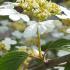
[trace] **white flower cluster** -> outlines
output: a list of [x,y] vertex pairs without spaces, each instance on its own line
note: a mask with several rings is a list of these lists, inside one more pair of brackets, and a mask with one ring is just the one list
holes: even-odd
[[[0,6],[0,16],[8,16],[11,21],[12,19],[12,21],[14,25],[14,22],[18,22],[16,23],[17,25],[19,20],[21,22],[22,20],[22,23],[26,25],[24,29],[20,31],[19,28],[19,24],[17,29],[16,27],[17,30],[12,29],[7,25],[10,25],[10,22],[6,20],[5,22],[3,21],[1,21],[0,25],[1,23],[0,30],[0,36],[2,33],[2,35],[5,39],[0,42],[5,45],[4,49],[9,50],[10,50],[11,47],[9,46],[17,44],[17,42],[15,39],[19,39],[23,42],[23,40],[27,39],[31,39],[32,38],[37,37],[37,31],[39,31],[40,35],[43,35],[41,36],[46,35],[48,37],[49,35],[50,38],[48,39],[52,38],[50,39],[57,38],[63,38],[70,39],[70,26],[65,26],[60,22],[62,21],[56,20],[48,19],[44,21],[41,21],[31,20],[27,14],[20,13],[16,10],[14,8],[15,6],[19,6],[20,5],[16,3],[6,2],[4,4]],[[70,19],[70,10],[67,9],[61,6],[59,6],[62,12],[64,12],[64,14],[56,15],[55,16],[62,20],[66,19]],[[22,49],[23,47],[24,46],[19,47],[18,45],[17,47],[18,49]],[[37,49],[35,50],[33,51],[36,51],[38,53],[39,53]],[[15,38],[14,40],[11,39]],[[17,26],[16,24],[15,26]],[[66,32],[66,36],[65,34]]]
[[23,14],[21,14],[14,9],[14,5],[11,3],[9,3],[5,4],[5,3],[1,6],[0,7],[0,15],[3,16],[9,16],[10,19],[14,21],[18,21],[18,20],[22,19],[27,22],[28,20],[29,22],[29,19],[27,15]]

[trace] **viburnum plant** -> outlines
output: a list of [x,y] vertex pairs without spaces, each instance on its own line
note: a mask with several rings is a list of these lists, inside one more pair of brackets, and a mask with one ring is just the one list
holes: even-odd
[[[18,0],[14,3],[12,2],[4,2],[0,7],[0,14],[1,18],[4,17],[6,17],[5,22],[3,19],[1,20],[0,33],[1,33],[3,38],[1,39],[0,40],[0,57],[1,55],[0,62],[0,70],[49,70],[47,69],[53,70],[57,69],[57,70],[62,67],[63,69],[65,66],[65,70],[69,70],[70,68],[70,53],[69,55],[70,47],[70,11],[64,7],[56,4],[57,3],[54,3],[50,0],[51,1],[43,0]],[[69,54],[67,55],[64,53],[64,55],[60,55],[60,51],[63,50],[62,52],[66,52]]]

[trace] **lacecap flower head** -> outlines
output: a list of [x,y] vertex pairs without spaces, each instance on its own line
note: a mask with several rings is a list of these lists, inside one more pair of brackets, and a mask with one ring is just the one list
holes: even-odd
[[23,13],[27,14],[31,19],[38,21],[42,21],[46,20],[49,16],[59,14],[60,12],[60,7],[56,4],[49,1],[49,2],[46,0],[17,0],[18,3],[19,1],[19,6],[23,8]]

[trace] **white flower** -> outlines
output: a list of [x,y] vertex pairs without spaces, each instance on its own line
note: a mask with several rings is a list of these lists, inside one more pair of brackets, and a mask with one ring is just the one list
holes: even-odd
[[55,38],[62,38],[64,35],[64,33],[59,31],[59,29],[55,29],[51,34],[52,37]]
[[52,32],[52,34],[51,35],[55,38],[60,38],[65,35],[63,34],[65,33],[60,32]]
[[7,20],[0,20],[0,24],[3,26],[8,26],[6,25],[12,24]]
[[14,8],[15,5],[11,2],[4,2],[0,7],[1,8]]
[[70,33],[70,29],[69,27],[66,31],[66,33]]
[[18,31],[14,31],[13,33],[12,31],[12,35],[19,39],[23,38],[22,37],[22,33]]
[[57,15],[58,18],[63,19],[70,19],[70,16],[62,15]]
[[54,27],[55,29],[55,26],[53,22],[55,20],[49,20],[41,22],[31,21],[27,23],[29,25],[25,30],[23,34],[24,39],[25,38],[29,38],[37,36],[37,28],[39,30],[40,34],[42,34],[46,32],[50,32],[53,31]]
[[14,6],[18,6],[20,4],[16,2],[15,3],[9,2],[5,2],[4,1],[3,6],[5,5],[11,8],[12,6],[14,9]]
[[29,17],[27,15],[21,14],[16,11],[14,11],[14,14],[10,14],[9,17],[11,20],[16,21],[20,20],[21,19],[26,22],[30,21],[29,20]]
[[17,43],[15,40],[11,40],[13,39],[6,37],[8,38],[4,38],[6,39],[1,42],[11,45],[13,45]]
[[[15,47],[19,50],[17,51],[23,51],[29,54],[33,54],[36,58],[37,55],[38,58],[39,54],[38,47],[34,45],[30,47],[24,46],[17,46]],[[43,50],[42,53],[43,54],[44,54]]]
[[23,51],[27,52],[27,46],[16,46],[16,49],[20,50],[18,51]]
[[[38,48],[35,46],[31,46],[31,48],[29,48],[26,46],[16,46],[16,48],[20,51],[26,51],[24,52],[35,54],[33,55],[38,56],[39,54]],[[27,50],[28,48],[28,52]]]
[[70,19],[70,10],[67,9],[67,8],[60,6],[61,11],[65,13],[61,15],[56,15],[58,18],[63,19]]
[[55,20],[54,23],[57,28],[62,28],[62,26],[63,26],[61,21],[57,20]]
[[3,33],[9,30],[10,29],[6,26],[0,26],[0,33]]
[[9,5],[4,5],[0,6],[0,15],[3,16],[9,16],[10,19],[14,21],[17,21],[21,19],[26,22],[28,22],[30,20],[28,16],[24,14],[22,14],[18,12],[14,9],[14,5],[12,4],[7,4]]
[[16,41],[11,39],[12,38],[4,38],[6,39],[2,40],[2,42],[5,46],[6,51],[7,50],[10,50],[12,44],[13,45],[17,43]]

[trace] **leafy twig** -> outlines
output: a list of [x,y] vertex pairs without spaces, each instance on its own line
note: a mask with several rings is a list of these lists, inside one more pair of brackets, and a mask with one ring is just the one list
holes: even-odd
[[53,67],[65,62],[70,62],[70,54],[57,58],[50,60],[47,62],[45,64],[47,68]]

